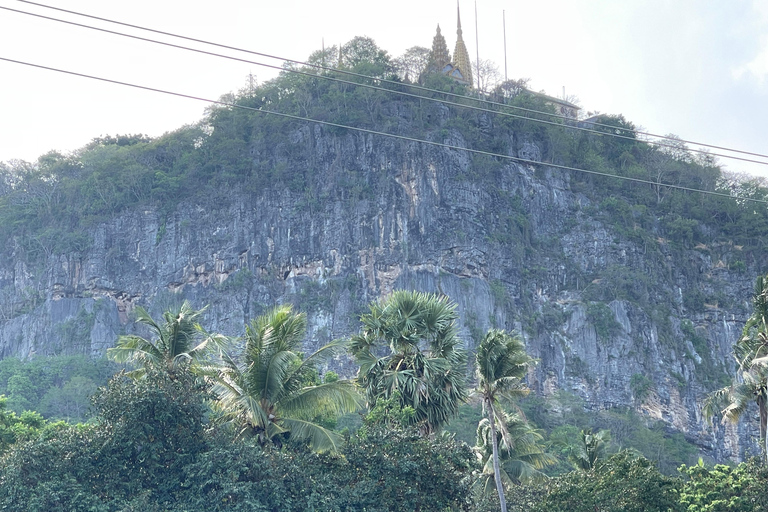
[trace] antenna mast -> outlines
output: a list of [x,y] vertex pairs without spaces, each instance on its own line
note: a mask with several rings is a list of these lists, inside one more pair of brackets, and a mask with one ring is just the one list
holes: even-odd
[[507,52],[506,33],[505,12],[505,10],[503,10],[503,22],[504,48],[504,52],[505,74],[505,81],[508,81],[507,68]]
[[477,12],[477,4],[476,0],[475,1],[474,5],[475,9],[475,14],[476,36],[476,56],[477,62],[477,82],[479,88],[480,86],[480,70],[479,47],[478,23]]

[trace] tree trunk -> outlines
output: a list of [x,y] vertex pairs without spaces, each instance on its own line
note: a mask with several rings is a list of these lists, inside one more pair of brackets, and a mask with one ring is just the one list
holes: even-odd
[[491,431],[491,435],[493,454],[494,477],[496,486],[500,501],[501,512],[507,512],[506,502],[503,487],[501,480],[498,452],[498,445],[495,422],[495,410],[492,403],[490,401],[486,401],[486,407]]
[[758,398],[758,402],[760,421],[760,431],[762,443],[762,448],[763,462],[768,466],[768,405],[765,398]]

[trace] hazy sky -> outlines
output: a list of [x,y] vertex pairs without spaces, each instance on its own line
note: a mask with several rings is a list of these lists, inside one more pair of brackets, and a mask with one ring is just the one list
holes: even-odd
[[[504,72],[502,11],[506,11],[508,78],[529,78],[531,88],[559,96],[564,92],[578,97],[583,109],[621,115],[648,131],[661,134],[674,133],[681,138],[768,154],[768,0],[539,0],[535,2],[477,0],[480,58],[494,60]],[[438,22],[452,51],[455,42],[456,2],[448,0],[390,0],[385,2],[282,0],[221,0],[205,3],[194,0],[134,0],[130,2],[86,0],[41,0],[41,3],[302,61],[321,46],[343,43],[357,35],[369,35],[394,58],[413,45],[430,46]],[[106,134],[144,133],[156,136],[202,118],[203,103],[63,75],[0,61],[0,160],[21,159],[32,161],[49,150],[73,151],[94,138]],[[0,9],[0,56],[215,99],[244,85],[249,72],[262,81],[274,77],[275,71],[72,27]],[[155,38],[159,36],[79,18],[13,0],[0,0],[0,6],[44,14]],[[464,36],[472,59],[476,56],[474,2],[461,1]],[[768,167],[722,160],[730,170],[768,173]]]

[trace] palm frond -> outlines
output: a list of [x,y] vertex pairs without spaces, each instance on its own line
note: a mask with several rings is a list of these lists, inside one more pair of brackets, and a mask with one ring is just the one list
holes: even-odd
[[107,349],[107,353],[110,358],[119,363],[134,362],[142,363],[153,362],[157,363],[163,359],[163,354],[153,343],[139,336],[133,335],[125,335],[118,338],[117,346]]
[[215,350],[221,352],[227,348],[231,343],[230,338],[224,335],[216,333],[206,333],[201,330],[200,332],[204,335],[204,339],[196,346],[188,351],[191,360],[196,361],[202,361],[203,359],[210,351]]
[[293,418],[284,418],[282,421],[283,426],[290,432],[290,439],[294,441],[307,442],[311,449],[318,452],[337,452],[343,443],[343,437],[338,433],[327,429],[317,424],[310,421]]
[[703,417],[708,421],[721,412],[728,402],[730,391],[730,387],[725,387],[710,393],[704,401],[702,409]]
[[297,354],[289,350],[281,350],[271,356],[267,362],[266,366],[263,370],[259,369],[263,374],[263,378],[259,378],[259,387],[252,388],[258,390],[262,398],[275,402],[279,401],[285,391],[286,378],[290,372],[290,366],[299,359]]
[[304,419],[315,417],[325,412],[337,414],[358,411],[362,405],[359,394],[351,381],[341,380],[305,388],[282,401],[278,404],[281,414]]
[[305,358],[302,362],[292,373],[301,373],[308,367],[320,364],[339,353],[343,352],[348,346],[348,341],[344,339],[336,339],[321,347],[313,353]]

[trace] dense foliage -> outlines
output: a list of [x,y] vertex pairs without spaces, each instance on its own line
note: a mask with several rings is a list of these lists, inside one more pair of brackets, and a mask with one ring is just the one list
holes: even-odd
[[711,468],[706,467],[700,460],[698,464],[689,467],[684,465],[680,469],[681,474],[687,478],[680,491],[680,501],[686,512],[756,512],[768,510],[768,468],[759,464],[757,460],[753,459],[735,467],[719,464]]
[[409,406],[414,409],[413,421],[426,434],[438,433],[457,411],[459,406],[467,397],[465,370],[466,356],[457,333],[455,305],[446,296],[400,290],[388,297],[370,304],[370,311],[361,316],[362,330],[351,339],[350,350],[360,365],[358,381],[365,391],[369,406],[374,407],[379,399],[391,399],[397,391],[402,407]]
[[[332,432],[334,422],[325,421],[344,409],[331,407],[322,400],[294,400],[319,389],[352,391],[330,371],[322,382],[313,366],[316,355],[305,356],[292,350],[304,335],[304,317],[281,305],[248,325],[243,351],[191,364],[166,364],[174,358],[142,361],[142,373],[119,373],[92,397],[94,415],[89,424],[48,423],[39,414],[27,411],[19,415],[4,408],[8,400],[0,398],[0,509],[42,511],[212,510],[345,511],[497,511],[500,503],[493,481],[498,473],[511,511],[665,511],[713,512],[721,510],[752,512],[765,509],[768,484],[765,468],[753,462],[733,468],[720,465],[710,469],[702,464],[680,468],[684,478],[662,475],[653,462],[629,451],[607,455],[608,435],[583,430],[576,437],[573,428],[551,431],[567,441],[545,443],[543,434],[520,416],[503,412],[500,399],[520,394],[522,377],[531,361],[519,339],[500,331],[489,331],[477,362],[488,414],[477,424],[477,445],[473,451],[467,444],[423,428],[426,419],[417,419],[419,403],[404,399],[405,385],[387,396],[379,395],[357,431]],[[239,408],[230,409],[220,388],[234,363],[245,376],[228,382],[245,393],[245,403],[259,403],[283,441],[295,438],[309,442],[275,442],[254,422],[218,421],[244,419]],[[286,411],[319,425],[336,439],[333,450],[326,453],[287,419]],[[548,479],[540,470],[559,457],[562,463],[569,455],[578,470]],[[496,437],[498,470],[494,470],[492,440]],[[178,318],[169,312],[166,325],[174,326]],[[32,363],[9,362],[6,369]],[[243,427],[258,434],[243,437]],[[296,402],[286,410],[280,400]],[[494,419],[497,435],[492,434],[490,418]],[[323,350],[340,348],[338,341]],[[220,375],[212,369],[223,364]]]
[[50,510],[94,511],[147,509],[152,510],[349,510],[394,511],[468,509],[468,476],[474,466],[470,449],[441,438],[429,441],[410,428],[372,423],[344,447],[340,454],[322,456],[306,451],[265,449],[249,441],[236,441],[224,431],[212,430],[206,419],[205,393],[195,376],[182,370],[172,374],[150,368],[145,379],[129,379],[119,374],[93,399],[97,410],[96,423],[87,427],[62,425],[27,443],[16,446],[5,456],[0,474],[0,506],[9,510],[45,511]]
[[72,422],[83,421],[89,417],[89,397],[115,373],[119,367],[104,359],[93,359],[87,356],[58,356],[36,357],[26,360],[10,357],[0,360],[0,395],[6,395],[5,409],[21,414],[25,411],[37,411],[47,419],[54,420],[64,420]]
[[[334,432],[332,417],[352,406],[351,383],[319,378],[313,363],[320,358],[298,352],[305,328],[300,319],[282,340],[279,321],[258,321],[247,328],[243,351],[204,359],[204,348],[222,348],[226,339],[212,338],[194,323],[200,314],[187,304],[158,323],[140,309],[138,317],[153,329],[154,340],[126,335],[112,353],[139,366],[136,380],[120,374],[95,393],[91,417],[84,402],[115,368],[83,359],[0,360],[0,452],[0,508],[11,510],[140,510],[400,511],[496,510],[498,498],[478,490],[490,488],[490,475],[503,475],[510,510],[556,511],[765,511],[767,476],[755,463],[731,467],[683,466],[683,479],[669,476],[679,464],[690,463],[696,448],[632,411],[610,410],[588,415],[576,397],[564,393],[522,404],[528,419],[496,411],[495,389],[509,377],[518,385],[524,374],[482,373],[487,419],[480,423],[477,450],[438,433],[454,420],[466,398],[466,360],[455,327],[455,308],[442,297],[398,291],[390,300],[372,304],[350,350],[361,365],[359,382],[372,408],[358,432]],[[681,141],[658,147],[640,139],[633,124],[620,116],[600,116],[579,133],[563,123],[539,124],[543,114],[501,117],[428,101],[446,91],[465,94],[465,88],[438,74],[422,78],[433,91],[420,100],[322,78],[340,73],[305,66],[223,98],[226,104],[210,108],[203,122],[154,139],[138,135],[99,138],[72,155],[50,153],[33,162],[0,163],[0,239],[10,241],[0,248],[33,268],[55,255],[88,251],[92,226],[120,212],[148,206],[167,216],[181,205],[225,199],[235,189],[244,194],[286,192],[301,198],[296,207],[312,212],[330,200],[344,209],[376,196],[392,177],[341,168],[330,184],[315,170],[320,164],[313,145],[292,143],[310,132],[311,123],[267,114],[276,112],[465,146],[498,154],[517,154],[517,143],[531,140],[540,150],[537,160],[587,169],[601,174],[570,174],[571,187],[587,199],[584,211],[643,248],[649,262],[647,274],[617,264],[596,272],[573,270],[561,286],[581,289],[599,341],[607,342],[619,328],[605,302],[620,299],[643,306],[657,321],[661,341],[671,339],[667,292],[653,288],[653,272],[665,272],[665,260],[687,248],[710,252],[705,243],[740,248],[720,255],[729,269],[739,273],[757,260],[767,243],[768,212],[734,196],[767,199],[768,189],[761,181],[725,175],[710,157],[694,156]],[[522,199],[497,191],[495,181],[506,160],[476,155],[460,180],[485,183],[499,214],[483,220],[483,236],[522,264],[521,280],[535,282],[542,270],[525,257],[552,242],[532,230]],[[355,38],[336,52],[315,54],[312,59],[374,77],[407,80],[406,60],[395,62],[369,38]],[[757,384],[740,397],[728,396],[734,413],[754,397],[765,406],[765,318],[754,316],[740,347],[740,384]],[[2,300],[1,320],[32,311],[44,298],[39,289],[0,282]],[[702,285],[706,277],[691,273],[681,299],[687,311],[698,312],[724,298]],[[560,321],[555,309],[533,311],[528,297],[519,298],[525,329],[535,333]],[[495,98],[515,107],[552,112],[544,100],[507,85]],[[702,355],[701,372],[716,381],[723,365],[711,359],[693,326],[682,322],[679,329]],[[629,378],[633,394],[639,403],[648,394],[649,382],[640,375]],[[478,363],[491,371],[502,359],[489,350]],[[490,288],[499,303],[511,302],[502,283]],[[324,444],[306,433],[311,430],[332,441],[331,453],[320,453]],[[670,185],[720,192],[720,197],[685,192]],[[347,129],[327,126],[316,130],[344,138]],[[616,450],[616,445],[634,446],[648,458]],[[325,390],[343,394],[344,407],[321,393]],[[541,474],[552,459],[559,460],[549,481]],[[520,345],[517,371],[530,362]],[[91,422],[87,424],[48,423],[44,418]],[[478,427],[479,413],[471,418],[470,438]],[[613,179],[613,175],[639,179],[646,183]],[[612,447],[601,429],[611,430]],[[496,471],[488,469],[496,450]],[[568,457],[580,470],[569,472]],[[407,84],[383,84],[398,90]]]
[[684,510],[678,500],[677,492],[678,480],[660,474],[653,464],[646,459],[637,457],[627,452],[622,452],[607,459],[588,472],[575,471],[557,479],[551,483],[547,495],[533,510],[552,512],[593,512],[597,510],[604,512],[671,512]]
[[342,441],[341,436],[317,421],[323,416],[357,411],[361,406],[354,383],[349,380],[329,379],[318,383],[316,365],[333,356],[340,347],[340,342],[332,342],[305,358],[300,351],[306,332],[306,314],[293,312],[290,305],[281,305],[274,308],[252,321],[246,330],[244,351],[241,357],[222,352],[218,366],[209,373],[214,384],[212,389],[217,398],[217,407],[222,413],[222,417],[228,421],[243,435],[254,436],[261,445],[270,444],[280,446],[286,441],[306,443],[316,451],[337,451]]

